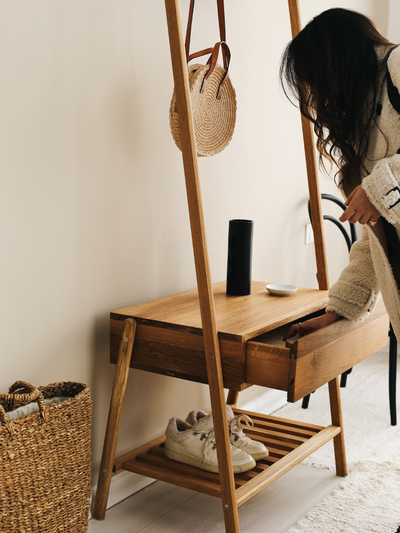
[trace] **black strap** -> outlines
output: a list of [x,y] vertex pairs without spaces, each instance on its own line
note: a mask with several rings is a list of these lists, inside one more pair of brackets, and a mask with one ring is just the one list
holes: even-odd
[[400,114],[400,95],[399,91],[395,85],[394,85],[389,72],[389,69],[387,69],[387,86],[388,96],[391,104],[396,111]]
[[387,247],[387,257],[389,261],[393,274],[397,284],[398,289],[400,289],[400,242],[395,227],[391,224],[382,216],[383,224],[385,235]]

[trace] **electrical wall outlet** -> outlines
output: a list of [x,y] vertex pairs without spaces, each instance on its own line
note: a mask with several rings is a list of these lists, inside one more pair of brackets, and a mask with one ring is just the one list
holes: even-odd
[[311,223],[307,223],[305,229],[305,245],[310,244],[314,242],[314,236],[312,227]]

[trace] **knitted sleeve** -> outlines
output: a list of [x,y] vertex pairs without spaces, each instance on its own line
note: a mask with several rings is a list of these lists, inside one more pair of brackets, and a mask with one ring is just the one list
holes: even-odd
[[362,182],[362,186],[371,202],[385,219],[391,224],[396,225],[400,225],[400,154],[396,154],[391,157],[384,158],[375,165],[371,174],[364,178]]
[[[385,219],[392,224],[397,226],[400,222],[400,154],[398,150],[396,154],[386,157],[377,162],[372,171],[368,176],[363,179],[362,186],[371,202]],[[400,119],[400,46],[391,52],[387,64],[388,69],[386,79],[387,96],[389,101],[385,105],[387,107],[384,120],[385,124],[385,131],[389,134],[396,150],[398,147],[395,140],[399,141]]]
[[379,289],[371,257],[368,232],[366,228],[362,228],[362,235],[361,239],[355,242],[351,249],[349,258],[350,260],[349,264],[342,272],[338,280],[331,288],[328,293],[329,297],[328,305],[326,311],[332,311],[339,315],[356,322],[361,322],[373,311],[378,301],[379,295]]

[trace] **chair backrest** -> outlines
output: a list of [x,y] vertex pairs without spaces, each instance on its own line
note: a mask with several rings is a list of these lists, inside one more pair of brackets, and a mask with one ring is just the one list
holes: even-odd
[[[336,218],[330,215],[323,215],[323,219],[331,221],[333,223],[338,227],[346,241],[349,252],[353,243],[357,241],[358,238],[356,228],[354,223],[349,223],[350,227],[350,236],[343,223]],[[322,192],[321,197],[322,200],[328,200],[335,203],[342,208],[343,211],[345,211],[346,207],[342,201],[338,198],[332,195],[323,193]],[[311,224],[312,226],[312,221],[310,205],[310,201],[308,201],[308,211]]]

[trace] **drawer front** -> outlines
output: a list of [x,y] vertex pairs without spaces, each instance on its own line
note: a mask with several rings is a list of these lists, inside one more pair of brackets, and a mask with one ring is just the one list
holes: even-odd
[[248,341],[246,347],[246,374],[245,378],[247,383],[288,391],[288,401],[295,402],[307,395],[386,346],[388,341],[389,320],[382,301],[380,301],[374,313],[360,323],[356,323],[346,320],[342,320],[301,338],[287,342],[286,347],[252,341]]
[[[188,331],[168,329],[138,323],[134,343],[130,367],[142,370],[206,384],[208,380],[203,335]],[[223,339],[219,340],[224,387],[233,390],[241,390],[247,386],[244,382],[244,362],[245,342]],[[110,361],[116,365],[123,326],[123,321],[111,319],[110,330]]]
[[247,383],[254,385],[258,385],[281,390],[287,391],[289,386],[290,349],[283,347],[266,344],[259,342],[248,341],[246,345],[246,374],[245,378]]
[[386,346],[388,342],[389,319],[382,301],[380,300],[373,314],[359,324],[346,320],[341,320],[295,341],[290,348],[291,353],[290,358],[288,401],[295,402],[336,377]]

